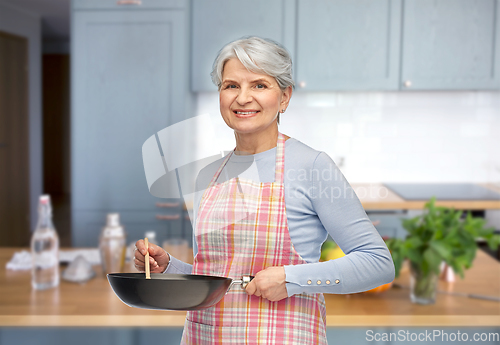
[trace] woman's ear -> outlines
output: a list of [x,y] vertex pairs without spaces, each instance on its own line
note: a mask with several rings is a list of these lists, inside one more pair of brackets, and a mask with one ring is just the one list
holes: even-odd
[[283,91],[281,104],[280,105],[280,111],[282,110],[286,110],[286,108],[287,108],[292,95],[292,88],[291,86],[287,86],[287,88]]

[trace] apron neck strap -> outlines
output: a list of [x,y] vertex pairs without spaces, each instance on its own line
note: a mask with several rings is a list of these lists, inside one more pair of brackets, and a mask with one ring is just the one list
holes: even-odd
[[[283,184],[284,180],[284,165],[285,143],[285,138],[283,134],[278,131],[278,137],[276,151],[275,179],[275,183]],[[227,163],[234,152],[236,148],[226,156],[226,157],[214,175],[209,185],[209,188],[216,184],[216,182],[223,169]]]
[[276,154],[275,177],[275,182],[279,184],[283,184],[284,182],[284,169],[285,147],[285,139],[284,135],[280,132],[278,132],[278,137]]

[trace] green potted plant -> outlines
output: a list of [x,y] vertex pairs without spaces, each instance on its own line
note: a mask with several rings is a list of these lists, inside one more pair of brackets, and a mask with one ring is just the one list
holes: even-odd
[[472,217],[470,210],[464,219],[461,218],[462,211],[435,205],[436,198],[432,197],[425,205],[423,214],[413,218],[403,220],[402,224],[408,233],[405,239],[391,238],[385,242],[391,252],[395,267],[396,277],[398,277],[404,260],[408,259],[410,264],[411,280],[410,289],[412,302],[422,304],[430,304],[434,303],[441,263],[444,262],[463,278],[465,269],[470,268],[478,247],[475,240],[484,239],[492,250],[497,249],[500,242],[500,235],[494,234],[494,228],[485,228],[486,219]]

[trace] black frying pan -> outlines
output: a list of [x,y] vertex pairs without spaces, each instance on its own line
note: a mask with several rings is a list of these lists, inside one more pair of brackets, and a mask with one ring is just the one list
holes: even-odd
[[220,301],[233,285],[240,283],[244,289],[253,277],[246,276],[241,279],[234,279],[222,277],[198,275],[168,274],[151,274],[151,279],[146,279],[144,273],[112,273],[107,275],[110,284],[113,290],[120,300],[129,306],[144,309],[175,310],[195,310],[207,308],[214,305]]

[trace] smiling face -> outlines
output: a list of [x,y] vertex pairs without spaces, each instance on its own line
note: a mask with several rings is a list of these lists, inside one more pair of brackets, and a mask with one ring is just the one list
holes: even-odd
[[220,91],[220,110],[223,118],[227,125],[237,133],[242,134],[264,134],[277,129],[277,117],[278,111],[287,108],[292,91],[290,86],[284,91],[281,90],[275,78],[269,75],[256,73],[248,71],[238,59],[234,58],[227,61],[224,66]]

